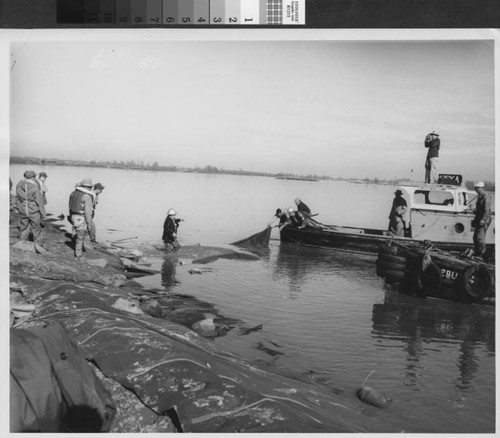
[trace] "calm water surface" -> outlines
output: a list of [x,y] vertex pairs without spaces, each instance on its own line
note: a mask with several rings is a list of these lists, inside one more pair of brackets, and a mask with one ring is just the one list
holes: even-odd
[[[141,279],[146,287],[167,289],[170,294],[190,295],[214,305],[219,314],[238,320],[241,328],[263,325],[263,329],[241,337],[237,327],[213,342],[265,368],[299,376],[316,384],[326,385],[356,403],[354,392],[370,372],[374,370],[367,383],[394,400],[390,410],[380,410],[358,403],[365,415],[388,418],[406,432],[494,433],[495,427],[495,307],[409,297],[387,289],[375,273],[374,259],[337,251],[280,244],[276,229],[268,251],[257,261],[220,259],[202,267],[203,275],[189,275],[190,264],[173,265],[154,246],[161,243],[162,226],[167,210],[173,206],[183,220],[179,231],[181,245],[222,245],[244,238],[265,228],[277,207],[287,208],[298,195],[318,214],[317,219],[325,223],[385,228],[394,191],[392,187],[331,182],[305,182],[256,177],[129,171],[48,166],[33,170],[48,172],[48,211],[56,215],[67,212],[67,199],[76,182],[88,176],[106,186],[97,210],[98,241],[125,239],[129,247],[138,248],[149,257],[149,263],[163,273]],[[11,174],[14,184],[21,178],[26,166],[11,166]]]

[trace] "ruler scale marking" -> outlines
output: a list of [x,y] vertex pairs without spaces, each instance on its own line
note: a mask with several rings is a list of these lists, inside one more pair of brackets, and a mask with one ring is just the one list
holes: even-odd
[[305,4],[306,0],[56,0],[57,18],[57,23],[76,24],[88,24],[94,27],[118,27],[157,26],[161,27],[170,26],[206,26],[213,25],[218,26],[265,25],[278,26],[289,26],[304,25],[306,11]]

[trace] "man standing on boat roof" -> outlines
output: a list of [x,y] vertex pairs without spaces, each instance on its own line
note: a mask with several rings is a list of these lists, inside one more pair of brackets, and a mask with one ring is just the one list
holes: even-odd
[[425,183],[438,183],[438,175],[437,166],[439,161],[439,157],[440,141],[438,132],[433,131],[426,136],[424,144],[425,147],[428,148],[427,156],[425,164]]
[[484,258],[486,251],[486,232],[491,222],[491,196],[485,191],[484,182],[479,181],[475,183],[475,189],[478,194],[475,210],[475,216],[471,224],[475,229],[473,237],[475,256]]
[[180,245],[177,240],[177,232],[181,219],[176,218],[176,211],[173,209],[169,209],[164,223],[163,230],[162,240],[164,241],[165,247],[166,252],[177,252],[180,247]]
[[404,236],[404,231],[406,227],[403,218],[404,213],[407,211],[407,204],[406,200],[402,196],[402,191],[398,189],[394,193],[395,195],[389,217],[389,225],[388,229],[390,233],[395,236]]

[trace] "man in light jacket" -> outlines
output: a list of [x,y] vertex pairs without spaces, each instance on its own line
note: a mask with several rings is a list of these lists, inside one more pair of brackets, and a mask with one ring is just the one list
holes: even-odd
[[82,259],[82,250],[93,249],[94,247],[90,240],[89,230],[95,227],[92,217],[93,205],[95,193],[91,190],[93,185],[91,179],[85,179],[76,186],[69,199],[69,206],[70,222],[72,223],[75,233],[75,245],[74,254],[77,259]]

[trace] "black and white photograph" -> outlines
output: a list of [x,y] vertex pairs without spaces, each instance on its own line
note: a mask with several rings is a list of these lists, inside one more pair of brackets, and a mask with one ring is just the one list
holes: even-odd
[[9,280],[10,336],[3,336],[10,351],[7,432],[126,433],[439,433],[492,434],[496,433],[495,276],[495,136],[497,35],[490,30],[417,30],[243,29],[162,30],[48,29],[0,31],[5,100],[0,107],[4,177],[5,227],[3,251],[4,285]]

